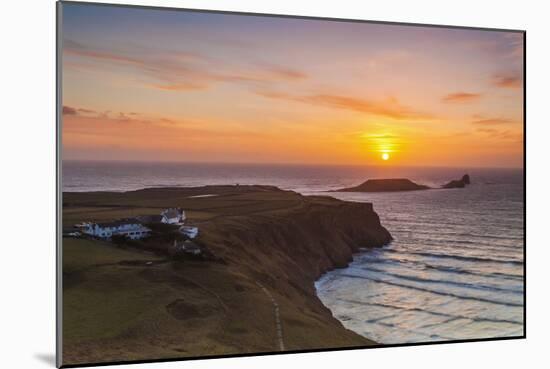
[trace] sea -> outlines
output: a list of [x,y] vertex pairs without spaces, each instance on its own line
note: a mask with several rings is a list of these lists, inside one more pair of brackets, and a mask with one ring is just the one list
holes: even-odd
[[[197,186],[227,184],[258,184],[271,185],[309,195],[326,195],[347,201],[372,203],[382,223],[394,237],[393,241],[381,248],[364,250],[356,254],[348,267],[327,272],[315,283],[318,296],[347,329],[383,344],[411,343],[522,336],[524,331],[524,169],[391,167],[387,166],[338,166],[180,163],[90,162],[65,161],[62,165],[62,191],[127,191],[150,187],[179,186]],[[467,188],[385,193],[327,192],[335,189],[357,185],[368,179],[383,178],[407,178],[417,183],[437,187],[468,172],[472,183]]]

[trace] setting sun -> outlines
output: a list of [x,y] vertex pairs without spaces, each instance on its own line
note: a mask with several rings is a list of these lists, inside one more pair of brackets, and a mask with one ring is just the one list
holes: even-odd
[[382,155],[382,159],[385,161],[387,161],[389,158],[390,157],[388,153],[383,153]]

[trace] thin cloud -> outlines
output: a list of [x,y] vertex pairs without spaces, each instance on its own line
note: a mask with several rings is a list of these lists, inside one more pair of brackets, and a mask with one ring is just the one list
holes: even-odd
[[510,119],[502,118],[490,118],[486,119],[481,119],[472,121],[473,124],[478,125],[487,126],[491,126],[507,124],[516,123],[516,121]]
[[165,124],[170,124],[172,125],[177,123],[174,120],[166,118],[160,118],[160,122],[167,123]]
[[314,104],[355,111],[370,114],[388,117],[399,120],[408,119],[429,119],[431,116],[402,105],[395,99],[390,99],[386,101],[376,101],[337,95],[315,95],[306,97],[305,101],[310,102]]
[[167,84],[155,83],[147,84],[147,86],[153,88],[166,91],[180,91],[199,90],[208,88],[209,84],[205,83],[187,82],[180,83],[165,83]]
[[403,142],[398,136],[389,134],[363,134],[359,135],[361,139],[368,143],[373,149],[383,152],[400,152]]
[[368,135],[362,134],[361,136],[362,138],[373,139],[380,139],[384,140],[393,139],[397,139],[398,137],[398,136],[386,134],[366,134]]
[[471,135],[473,133],[469,132],[461,131],[463,132],[456,132],[449,135],[451,137],[466,137]]
[[282,66],[272,65],[265,65],[259,64],[266,72],[271,74],[276,77],[287,80],[298,80],[305,79],[309,76],[301,71],[286,67]]
[[95,48],[69,40],[65,40],[63,49],[66,54],[100,63],[96,67],[112,66],[130,68],[138,72],[142,85],[152,88],[168,91],[181,91],[205,89],[217,83],[236,83],[262,85],[280,82],[288,82],[301,80],[308,77],[305,73],[285,66],[258,63],[254,65],[237,66],[229,66],[224,63],[198,53],[190,52],[179,52],[146,53],[142,50],[138,51],[114,51],[105,49]]
[[523,142],[523,134],[520,132],[516,132],[508,130],[502,130],[491,128],[478,128],[477,131],[483,134],[490,138],[496,139],[507,140],[517,142]]
[[518,89],[523,87],[523,79],[521,75],[515,74],[497,74],[492,77],[492,84],[497,87],[503,88],[507,88]]
[[94,110],[82,108],[77,109],[78,113],[90,114],[94,114],[98,113]]
[[62,114],[65,115],[76,115],[78,114],[77,109],[67,106],[63,106],[62,109]]
[[508,56],[520,60],[523,58],[524,50],[524,37],[523,33],[506,33],[503,37],[507,40],[507,44],[509,49]]
[[482,95],[478,93],[460,92],[455,92],[457,93],[452,93],[447,95],[442,98],[442,101],[446,103],[466,103],[476,101],[480,99]]
[[[213,130],[203,129],[201,122],[194,122],[183,120],[178,120],[165,117],[160,117],[148,116],[144,114],[135,112],[124,112],[120,111],[116,112],[109,111],[99,112],[84,108],[75,108],[64,106],[71,116],[64,128],[72,132],[78,132],[98,136],[108,136],[113,132],[118,132],[122,128],[126,129],[127,134],[139,134],[145,130],[161,130],[172,129],[178,132],[183,132],[196,138],[201,138],[201,134],[210,137],[214,136],[231,138],[233,137],[256,136],[257,134],[253,132],[235,133],[233,129],[217,133]],[[80,111],[92,112],[94,113],[79,114]],[[78,125],[73,123],[78,121]]]
[[299,99],[291,96],[291,95],[284,93],[273,91],[260,90],[256,90],[255,93],[256,94],[263,97],[273,99],[284,99],[292,101],[299,101]]
[[93,115],[75,115],[68,117],[64,125],[64,134],[67,135],[87,137],[104,140],[112,140],[117,137],[124,137],[126,141],[135,138],[151,143],[156,141],[149,139],[154,136],[158,139],[172,140],[179,138],[184,138],[188,140],[229,139],[241,139],[247,137],[262,137],[261,132],[249,131],[242,131],[235,129],[229,124],[223,129],[211,128],[205,128],[207,125],[200,121],[174,120],[163,117],[149,117],[142,119],[130,118],[129,113],[119,112],[110,112]]
[[305,103],[313,105],[358,112],[373,115],[381,116],[397,120],[429,120],[434,119],[433,115],[401,104],[396,98],[391,98],[379,101],[375,100],[364,99],[341,95],[323,94],[299,96],[294,96],[284,93],[269,91],[256,91],[256,94],[263,97]]
[[139,115],[133,111],[128,113],[124,112],[113,113],[110,111],[98,112],[94,110],[85,108],[75,108],[67,106],[63,106],[63,114],[70,116],[76,116],[84,118],[95,119],[99,119],[112,122],[137,123],[150,123],[150,120],[144,119],[140,119],[134,118]]
[[481,52],[500,59],[504,59],[508,61],[517,62],[521,62],[523,57],[523,33],[512,33],[503,33],[495,34],[489,39],[471,39],[458,43],[457,46],[465,48],[465,50],[469,52],[473,51],[477,53]]

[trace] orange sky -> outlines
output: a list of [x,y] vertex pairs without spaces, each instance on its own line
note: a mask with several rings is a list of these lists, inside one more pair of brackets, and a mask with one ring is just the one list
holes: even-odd
[[[194,13],[66,4],[63,13],[63,159],[68,160],[124,160],[406,165],[521,167],[523,162],[523,39],[520,33],[467,30]],[[382,153],[389,154],[389,161],[382,160]]]

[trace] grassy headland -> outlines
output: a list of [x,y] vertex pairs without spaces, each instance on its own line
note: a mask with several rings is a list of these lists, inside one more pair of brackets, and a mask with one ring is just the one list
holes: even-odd
[[169,243],[152,248],[118,247],[107,241],[72,238],[63,238],[63,361],[65,365],[84,363],[267,352],[280,350],[274,314],[274,303],[261,286],[270,292],[279,309],[285,350],[298,350],[371,345],[375,343],[344,328],[316,296],[313,282],[327,270],[345,266],[359,247],[376,247],[386,243],[392,238],[381,224],[370,204],[346,202],[327,197],[305,196],[267,186],[208,186],[195,188],[175,188],[149,189],[120,193],[111,192],[63,193],[63,223],[66,227],[86,220],[101,221],[146,214],[158,214],[163,208],[180,207],[186,210],[188,221],[200,228],[198,240],[215,258],[207,260],[190,259],[176,260],[169,256]]

